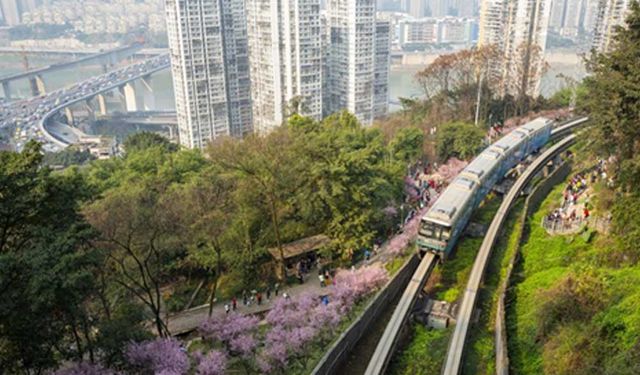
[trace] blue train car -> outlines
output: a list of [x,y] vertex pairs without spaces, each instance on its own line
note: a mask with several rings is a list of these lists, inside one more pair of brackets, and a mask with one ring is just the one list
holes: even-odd
[[431,208],[422,219],[417,241],[419,251],[429,251],[441,254],[442,258],[446,258],[451,251],[462,234],[473,212],[497,182],[502,179],[507,172],[531,154],[538,151],[549,139],[552,128],[552,121],[543,118],[539,118],[522,126],[499,140],[485,150],[468,165],[445,190]]

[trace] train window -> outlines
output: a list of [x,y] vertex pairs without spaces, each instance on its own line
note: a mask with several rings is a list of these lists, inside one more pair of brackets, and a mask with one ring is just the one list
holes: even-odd
[[442,230],[441,239],[444,240],[449,240],[450,236],[450,230],[448,229],[444,229]]

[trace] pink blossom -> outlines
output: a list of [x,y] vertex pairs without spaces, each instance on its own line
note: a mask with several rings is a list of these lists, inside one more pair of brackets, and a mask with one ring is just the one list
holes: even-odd
[[99,365],[86,362],[82,362],[78,363],[74,363],[72,366],[62,369],[58,370],[52,374],[54,375],[113,375],[114,372]]
[[176,375],[186,374],[190,366],[189,359],[185,351],[177,340],[172,339],[157,339],[140,343],[130,343],[127,349],[126,356],[130,364],[145,369],[152,371],[157,374]]
[[198,363],[196,370],[196,374],[201,375],[224,375],[227,368],[228,362],[227,356],[224,352],[217,350],[212,350],[206,355],[199,354],[197,357]]
[[256,340],[254,336],[258,328],[259,318],[251,315],[243,315],[239,313],[232,313],[212,318],[202,323],[199,329],[200,333],[205,337],[221,343],[232,353],[236,353],[246,357],[251,354],[257,345]]

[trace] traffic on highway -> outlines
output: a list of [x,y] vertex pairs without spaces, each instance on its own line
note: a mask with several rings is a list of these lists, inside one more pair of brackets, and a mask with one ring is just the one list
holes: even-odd
[[40,96],[13,102],[0,101],[0,133],[4,136],[0,141],[4,146],[20,152],[25,144],[32,139],[41,142],[45,151],[52,152],[58,151],[63,147],[57,142],[53,142],[50,135],[43,133],[47,130],[42,126],[42,120],[64,107],[84,97],[89,97],[108,90],[134,78],[169,66],[169,55],[163,55],[129,65],[125,67],[72,85]]

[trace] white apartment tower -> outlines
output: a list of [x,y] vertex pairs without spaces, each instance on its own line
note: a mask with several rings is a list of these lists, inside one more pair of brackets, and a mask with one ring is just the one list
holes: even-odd
[[478,43],[481,46],[494,45],[498,50],[503,59],[494,65],[492,75],[500,84],[500,95],[510,94],[518,97],[523,91],[528,95],[534,97],[538,96],[543,68],[548,24],[550,16],[551,0],[483,0],[480,19],[480,27]]
[[599,0],[597,8],[594,32],[594,38],[592,47],[599,52],[608,52],[612,47],[611,41],[616,27],[624,25],[627,13],[628,13],[631,0]]
[[169,42],[180,143],[188,148],[202,148],[210,141],[218,137],[227,135],[239,137],[251,131],[251,101],[245,15],[243,0],[166,0],[167,29]]
[[389,37],[389,24],[385,21],[376,21],[376,0],[327,0],[327,22],[329,45],[327,60],[328,84],[328,114],[345,109],[354,114],[363,125],[370,125],[374,118],[387,113],[388,101]]
[[322,118],[323,105],[322,68],[322,35],[320,13],[320,0],[246,0],[247,28],[250,62],[251,86],[253,105],[253,124],[256,131],[263,134],[282,124],[289,112],[294,111],[318,120]]

